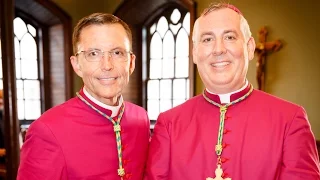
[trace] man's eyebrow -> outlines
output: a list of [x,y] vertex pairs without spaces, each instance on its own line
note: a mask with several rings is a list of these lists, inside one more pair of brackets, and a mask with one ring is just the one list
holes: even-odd
[[207,36],[207,35],[210,36],[210,35],[213,36],[215,34],[213,32],[207,31],[209,32],[205,32],[201,33],[200,37]]
[[127,49],[120,46],[116,46],[118,47],[114,47],[109,50],[109,52],[114,51],[122,51],[131,52],[130,48],[128,51]]
[[238,35],[237,31],[232,29],[228,30],[226,30],[222,33],[224,34],[231,33],[236,33],[234,34]]
[[98,50],[102,50],[98,48],[91,48],[91,47],[87,49],[87,51]]
[[[201,33],[200,38],[202,38],[204,36],[214,36],[214,33],[209,31]],[[238,35],[237,31],[232,29],[228,30],[224,30],[223,33],[224,34],[233,33],[237,35]]]

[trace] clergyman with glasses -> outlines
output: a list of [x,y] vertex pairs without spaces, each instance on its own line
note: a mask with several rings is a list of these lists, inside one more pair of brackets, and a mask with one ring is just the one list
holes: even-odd
[[135,56],[132,52],[132,34],[127,24],[114,15],[103,13],[94,13],[80,20],[74,29],[73,36],[73,47],[74,55],[70,57],[71,63],[76,74],[82,78],[84,85],[74,98],[45,112],[40,118],[32,123],[27,133],[25,142],[21,150],[20,165],[17,180],[53,180],[82,179],[141,180],[145,166],[150,133],[149,128],[149,121],[146,111],[142,108],[129,102],[125,102],[121,94],[135,68]]

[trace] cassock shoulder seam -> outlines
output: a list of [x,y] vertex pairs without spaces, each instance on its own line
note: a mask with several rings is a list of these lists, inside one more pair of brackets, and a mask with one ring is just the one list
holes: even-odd
[[292,126],[295,120],[298,118],[299,114],[302,114],[303,115],[303,119],[308,123],[309,123],[306,115],[306,112],[303,107],[299,106],[297,106],[296,109],[293,114],[288,123],[288,129],[285,135],[285,139],[288,135],[288,133],[289,133]]

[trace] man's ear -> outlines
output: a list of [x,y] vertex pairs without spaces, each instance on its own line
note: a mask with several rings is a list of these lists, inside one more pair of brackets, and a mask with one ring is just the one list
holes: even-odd
[[199,19],[195,19],[197,20],[195,21],[192,33],[192,55],[193,63],[196,64],[198,63],[198,59],[196,58],[197,54],[197,49],[199,44],[198,41],[200,40],[196,38],[200,35],[198,34],[199,32],[199,24],[201,17],[197,18]]
[[78,76],[82,78],[82,71],[81,64],[80,64],[78,59],[77,56],[71,56],[70,59],[70,61],[72,65],[73,69]]
[[254,57],[255,48],[256,46],[255,41],[253,37],[250,37],[250,38],[247,44],[248,56],[249,61],[253,59]]
[[132,74],[135,68],[135,62],[136,56],[133,54],[131,54],[130,57],[130,65],[129,69],[130,75]]
[[192,45],[192,58],[193,56],[192,60],[193,58],[193,63],[196,64],[197,64],[196,52],[196,48],[197,48],[194,42]]

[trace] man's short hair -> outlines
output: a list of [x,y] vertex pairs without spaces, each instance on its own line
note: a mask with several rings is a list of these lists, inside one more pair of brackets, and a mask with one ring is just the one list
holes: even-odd
[[73,44],[73,49],[74,55],[78,51],[77,47],[80,40],[80,36],[82,29],[88,26],[92,25],[96,25],[115,24],[120,24],[125,30],[129,39],[130,44],[130,48],[132,48],[132,33],[129,27],[124,21],[117,17],[111,14],[105,13],[94,13],[81,19],[77,24],[74,29],[73,34],[72,40]]
[[204,9],[200,16],[205,16],[211,12],[214,11],[221,9],[228,8],[236,12],[240,15],[240,28],[246,41],[252,36],[249,25],[247,21],[244,17],[240,10],[238,8],[231,4],[227,3],[211,3],[208,8]]

